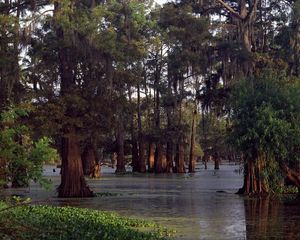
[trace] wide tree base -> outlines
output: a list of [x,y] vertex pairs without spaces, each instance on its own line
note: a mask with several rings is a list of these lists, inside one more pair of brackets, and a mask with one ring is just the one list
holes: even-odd
[[244,187],[243,187],[239,189],[238,190],[236,193],[236,194],[241,195],[252,197],[265,197],[270,195],[271,194],[267,191],[255,192],[251,191],[251,192],[246,191]]
[[67,184],[61,183],[57,190],[58,190],[58,197],[65,198],[70,198],[77,197],[81,198],[86,197],[95,197],[95,195],[86,184],[86,182],[84,178],[80,180],[80,185]]
[[68,133],[63,140],[62,149],[62,168],[61,183],[57,190],[58,190],[58,197],[70,198],[73,197],[93,197],[94,195],[87,185],[84,176],[81,157],[80,152],[79,143],[77,139],[76,131],[74,127],[70,127]]
[[262,170],[262,165],[260,161],[249,161],[245,164],[244,181],[243,187],[238,190],[237,194],[240,194],[250,196],[266,196],[269,194],[269,190],[268,186],[264,180],[260,177],[260,174]]

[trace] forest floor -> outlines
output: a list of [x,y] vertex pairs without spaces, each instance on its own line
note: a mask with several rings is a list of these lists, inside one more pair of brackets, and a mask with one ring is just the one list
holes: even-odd
[[[229,164],[220,165],[220,170],[214,170],[212,164],[208,164],[208,170],[204,170],[201,164],[197,165],[198,171],[194,174],[136,174],[114,175],[114,169],[102,167],[102,177],[98,179],[88,179],[88,184],[98,196],[94,198],[78,199],[62,199],[56,197],[55,187],[50,191],[45,191],[36,184],[32,184],[30,188],[14,190],[10,189],[5,190],[5,196],[16,194],[22,196],[32,198],[32,201],[42,201],[55,206],[71,206],[96,209],[100,210],[113,211],[125,216],[152,220],[157,223],[177,231],[175,239],[189,240],[204,239],[252,239],[261,234],[268,237],[284,237],[288,227],[293,225],[294,229],[299,229],[300,215],[295,213],[300,212],[300,207],[286,208],[279,204],[275,210],[269,209],[273,202],[267,201],[257,203],[242,196],[236,195],[235,192],[242,186],[243,176],[239,165]],[[57,186],[60,180],[59,170],[53,171],[53,166],[45,166],[45,175],[53,181],[53,186]],[[300,238],[300,230],[291,233]]]

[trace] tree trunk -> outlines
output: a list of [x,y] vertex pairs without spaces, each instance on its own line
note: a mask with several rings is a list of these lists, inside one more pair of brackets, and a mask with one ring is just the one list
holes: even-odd
[[166,163],[166,171],[167,173],[171,173],[173,170],[173,157],[174,159],[173,152],[173,144],[172,142],[168,142],[167,145]]
[[207,169],[207,165],[209,156],[208,155],[205,150],[203,157],[203,160],[206,171]]
[[219,154],[216,152],[215,151],[214,158],[214,168],[215,170],[219,170],[219,166],[220,162]]
[[218,3],[223,6],[224,9],[230,14],[232,18],[232,22],[236,24],[237,28],[237,36],[240,43],[243,49],[243,54],[245,54],[243,61],[239,61],[242,59],[237,59],[236,66],[238,67],[236,73],[238,79],[239,75],[246,76],[251,74],[254,66],[253,61],[251,58],[251,53],[255,51],[255,44],[254,33],[255,35],[254,27],[256,19],[258,5],[261,0],[255,0],[251,1],[241,0],[237,1],[238,5],[237,7],[239,10],[238,12],[233,9],[229,4],[222,0],[218,0]]
[[[62,160],[61,183],[58,189],[58,193],[59,197],[89,197],[93,196],[93,192],[90,190],[85,181],[80,153],[80,148],[75,127],[74,125],[67,123],[64,127],[65,135],[62,140]],[[64,45],[64,33],[62,27],[56,27],[56,33],[58,38],[62,43],[59,47],[58,51],[59,69],[61,81],[60,89],[62,98],[70,93],[71,95],[76,88],[76,84],[74,81],[75,62],[73,58],[73,52],[71,48]],[[72,102],[68,101],[67,102],[65,117],[72,118],[77,116]],[[60,5],[59,1],[54,1],[54,17],[60,9]]]
[[191,173],[195,172],[195,162],[196,164],[195,155],[195,144],[196,126],[196,113],[197,115],[196,109],[193,114],[192,124],[191,137],[190,149],[189,162],[189,172]]
[[[291,169],[285,164],[284,163],[280,163],[279,165],[281,170],[286,174],[286,177],[289,181],[290,182],[295,186],[298,188],[298,193],[300,197],[300,176],[299,172]],[[299,199],[300,201],[300,198]]]
[[116,173],[125,173],[126,171],[125,166],[125,162],[124,145],[124,130],[123,121],[120,113],[119,115],[119,119],[117,125],[118,123],[117,130],[117,166]]
[[94,196],[93,192],[89,189],[86,183],[84,176],[81,157],[80,154],[80,150],[75,128],[71,126],[63,139],[62,160],[62,166],[61,183],[58,189],[58,197],[90,197]]
[[139,145],[139,172],[141,173],[145,173],[146,171],[146,158],[145,160],[146,152],[146,146],[144,141],[140,136]]
[[[14,19],[14,28],[9,31],[2,31],[6,34],[1,35],[0,42],[0,53],[1,57],[0,72],[0,110],[15,100],[20,100],[16,98],[18,98],[21,94],[14,94],[13,89],[16,84],[20,82],[20,68],[19,64],[20,44],[20,26],[19,26],[21,10],[21,4],[17,4],[12,1],[5,1],[5,4],[2,0],[0,5],[3,5],[0,10],[1,16],[9,18]],[[12,14],[11,11],[14,7],[16,11],[15,10]]]
[[155,156],[155,173],[163,173],[164,171],[163,161],[164,159],[163,160],[164,151],[162,143],[158,142],[156,145]]
[[83,171],[85,176],[90,176],[91,174],[92,173],[97,161],[96,160],[96,151],[94,145],[90,143],[88,144],[87,144],[83,153],[82,156]]
[[155,154],[155,144],[152,142],[149,143],[148,158],[148,172],[154,172],[154,168]]
[[167,162],[166,154],[166,150],[164,146],[162,146],[162,156],[161,154],[162,167],[164,174],[166,172]]
[[175,164],[175,172],[178,173],[185,173],[184,155],[184,149],[183,140],[181,139],[177,145],[177,150]]
[[264,165],[263,159],[259,157],[255,160],[249,160],[245,163],[244,178],[244,183],[243,188],[239,189],[238,194],[251,195],[261,195],[268,194],[269,190],[267,184],[261,177],[261,173]]
[[0,158],[0,190],[2,187],[6,187],[7,186],[6,183],[7,179],[6,178],[6,162],[5,160]]
[[139,154],[138,143],[136,139],[132,136],[132,171],[134,172],[138,172],[139,170]]
[[[138,146],[137,135],[135,129],[135,123],[134,116],[134,112],[132,112],[131,115],[131,143],[132,149],[131,147],[132,159],[132,171],[134,172],[138,172],[140,168],[139,165],[139,151]],[[138,89],[138,131],[140,136],[140,133],[141,129],[140,124],[140,110],[139,104],[140,106],[140,99],[139,86]],[[131,87],[129,87],[128,92],[129,98],[129,102],[132,106],[132,99],[131,95],[132,95],[131,91]]]

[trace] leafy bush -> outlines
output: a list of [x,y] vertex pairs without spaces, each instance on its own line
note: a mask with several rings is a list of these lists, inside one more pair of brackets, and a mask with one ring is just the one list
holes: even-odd
[[50,147],[51,143],[51,140],[45,137],[40,139],[35,142],[32,139],[30,134],[31,132],[24,122],[24,121],[28,116],[28,110],[21,108],[9,108],[8,110],[3,112],[0,116],[0,154],[1,166],[5,173],[5,177],[1,181],[11,182],[13,186],[28,186],[30,180],[38,181],[44,186],[47,182],[42,177],[43,164],[59,157],[56,150]]
[[6,210],[2,210],[6,207],[0,204],[0,226],[7,226],[6,228],[0,227],[0,238],[5,239],[19,239],[23,240],[27,239],[64,240],[71,239],[90,240],[94,239],[109,240],[160,240],[165,239],[169,232],[154,223],[138,219],[133,219],[120,216],[114,213],[106,212],[102,212],[95,210],[70,207],[35,206],[26,206],[14,207]]

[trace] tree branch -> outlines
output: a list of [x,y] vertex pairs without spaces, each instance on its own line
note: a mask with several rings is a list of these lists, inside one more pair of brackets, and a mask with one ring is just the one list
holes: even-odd
[[237,12],[235,10],[222,0],[217,0],[217,2],[225,8],[232,16],[237,18],[241,20],[244,20],[244,18]]
[[256,14],[258,4],[260,0],[254,0],[253,6],[252,7],[250,11],[247,16],[247,19],[249,19],[249,21],[252,21],[255,15],[256,15],[255,12]]

